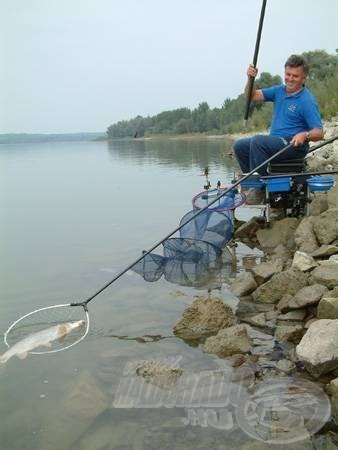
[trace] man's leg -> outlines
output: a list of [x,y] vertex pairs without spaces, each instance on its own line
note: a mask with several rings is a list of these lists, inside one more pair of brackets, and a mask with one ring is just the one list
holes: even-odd
[[[258,135],[251,138],[250,153],[250,170],[254,169],[272,156],[287,145],[284,139],[274,136],[262,135]],[[284,159],[289,159],[290,155],[295,155],[295,150],[292,148],[285,151],[285,155],[280,155],[277,160]],[[258,173],[263,176],[267,175],[266,165],[258,170]],[[296,157],[302,157],[297,155]]]
[[243,173],[246,173],[250,171],[250,147],[251,139],[253,138],[244,138],[240,139],[235,142],[233,147],[236,158],[238,162]]

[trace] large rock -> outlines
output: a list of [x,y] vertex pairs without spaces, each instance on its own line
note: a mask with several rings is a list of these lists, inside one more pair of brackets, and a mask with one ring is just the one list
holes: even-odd
[[271,255],[271,260],[272,262],[276,262],[278,265],[281,262],[285,265],[292,257],[290,250],[287,249],[285,245],[281,244],[278,244],[273,251]]
[[315,258],[323,258],[328,257],[332,255],[338,254],[338,246],[336,245],[330,245],[324,244],[326,245],[323,245],[313,252],[311,254],[312,257]]
[[287,270],[280,273],[276,273],[272,278],[265,283],[258,287],[252,294],[254,301],[260,303],[275,303],[279,302],[283,295],[288,294],[293,295],[297,293],[300,289],[307,285],[308,275],[296,269],[291,268]]
[[288,294],[284,294],[279,301],[276,306],[276,309],[281,312],[284,313],[288,312],[290,310],[289,306],[289,302],[292,300],[293,296],[294,295]]
[[257,287],[257,284],[253,276],[250,272],[244,272],[236,277],[235,281],[232,284],[230,288],[231,292],[235,295],[239,297],[247,295],[254,291]]
[[277,318],[279,322],[280,321],[302,321],[305,319],[306,315],[306,309],[296,309],[283,314],[279,314]]
[[309,215],[313,216],[317,216],[328,209],[328,199],[326,194],[328,194],[325,192],[316,192],[315,194],[314,192],[314,197],[309,205]]
[[330,400],[332,408],[332,414],[336,421],[338,421],[338,378],[336,378],[330,381],[328,388],[328,393],[330,396]]
[[314,217],[306,217],[302,219],[299,225],[295,231],[294,238],[297,248],[301,251],[307,253],[311,253],[318,248],[318,244],[316,236],[313,229],[313,223]]
[[277,315],[278,315],[278,312],[273,310],[273,311],[262,312],[253,316],[246,316],[242,318],[242,321],[244,321],[258,327],[269,328],[275,328]]
[[288,341],[296,343],[298,343],[301,339],[303,335],[304,329],[302,325],[278,325],[275,332],[275,339],[280,342],[284,342]]
[[330,292],[330,297],[338,298],[338,284],[337,286],[333,288]]
[[216,336],[212,336],[206,339],[204,348],[206,352],[215,354],[220,357],[230,356],[234,354],[242,353],[246,353],[250,351],[252,346],[252,342],[248,335],[247,329],[245,325],[241,324],[240,325],[236,325],[229,328],[220,330]]
[[322,375],[338,368],[338,320],[321,319],[312,323],[300,342],[296,348],[296,352],[300,360],[304,362],[305,366],[309,373],[315,377],[318,377]]
[[[338,176],[336,175],[335,174],[336,183],[334,187],[330,189],[330,190],[327,195],[328,200],[328,204],[329,208],[337,208],[338,206]],[[337,149],[337,155],[338,153],[338,147]]]
[[255,279],[259,285],[265,282],[272,277],[275,273],[280,273],[283,269],[283,264],[281,260],[276,260],[274,261],[270,261],[264,262],[255,266],[251,269],[251,271]]
[[315,268],[311,273],[311,277],[313,282],[317,283],[322,284],[328,288],[332,289],[338,286],[338,264],[331,262],[325,262],[325,263],[320,265],[320,266]]
[[304,287],[297,292],[295,296],[290,299],[287,306],[291,309],[299,309],[309,305],[318,303],[324,295],[328,294],[328,289],[324,286],[320,284],[315,284],[308,286]]
[[295,218],[286,218],[279,221],[273,222],[271,228],[258,230],[256,235],[259,242],[262,247],[269,250],[274,248],[281,243],[289,249],[294,249],[294,233],[298,226],[299,220]]
[[261,223],[256,219],[258,218],[254,217],[249,220],[249,221],[244,223],[237,228],[234,234],[234,238],[244,239],[242,238],[251,239],[256,235],[257,230],[261,228]]
[[338,298],[332,297],[323,297],[320,301],[318,305],[317,312],[317,317],[321,319],[338,319]]
[[[313,152],[308,154],[306,158],[307,163],[308,171],[329,171],[333,169],[338,166],[338,142],[337,140],[329,144],[327,144],[321,148]],[[337,125],[332,120],[329,124],[328,122],[324,124],[325,131],[325,137],[329,138],[337,135],[338,130]]]
[[304,272],[312,269],[317,266],[317,264],[312,256],[311,256],[304,252],[298,251],[296,251],[292,262],[292,267],[296,268]]
[[320,244],[330,244],[338,238],[338,208],[333,208],[324,212],[317,217],[314,218],[313,224],[313,228],[317,239]]
[[230,307],[226,305],[217,297],[199,297],[184,311],[181,319],[174,326],[173,330],[176,335],[184,339],[201,339],[216,334],[220,329],[234,325],[236,323],[236,319]]

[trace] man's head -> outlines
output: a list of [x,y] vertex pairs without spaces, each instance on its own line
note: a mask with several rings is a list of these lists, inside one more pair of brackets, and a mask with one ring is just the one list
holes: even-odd
[[309,71],[309,67],[307,62],[303,56],[297,55],[291,55],[287,60],[285,64],[285,71],[284,78],[286,89],[288,93],[294,93],[300,90],[304,85]]

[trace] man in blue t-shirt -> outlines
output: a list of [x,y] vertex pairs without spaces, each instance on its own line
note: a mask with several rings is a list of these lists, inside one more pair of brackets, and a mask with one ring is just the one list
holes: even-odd
[[[291,142],[292,146],[272,161],[277,161],[304,158],[308,150],[310,141],[317,141],[323,139],[323,129],[318,106],[315,98],[305,85],[306,78],[308,74],[308,64],[302,56],[292,54],[285,63],[284,84],[262,89],[253,89],[251,101],[255,102],[266,101],[273,101],[273,111],[272,122],[269,135],[260,135],[237,140],[234,145],[234,152],[243,173],[249,172],[269,158]],[[250,77],[256,77],[258,70],[251,64],[247,70],[248,80],[244,93],[248,95]],[[265,166],[259,170],[260,175],[267,175]]]

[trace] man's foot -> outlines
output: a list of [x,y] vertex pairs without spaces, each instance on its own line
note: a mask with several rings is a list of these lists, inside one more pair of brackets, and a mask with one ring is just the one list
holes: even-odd
[[244,193],[246,197],[246,204],[251,205],[258,205],[262,204],[265,198],[265,193],[264,189],[256,188],[250,188],[249,190]]

